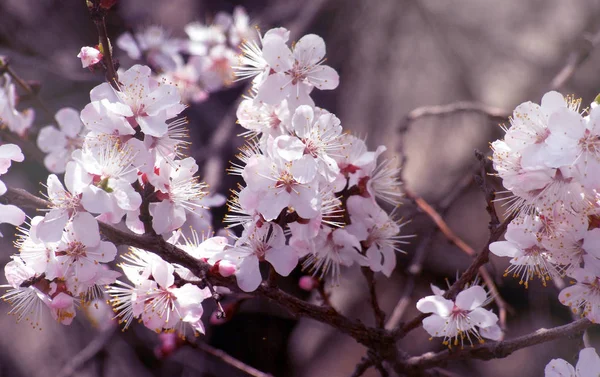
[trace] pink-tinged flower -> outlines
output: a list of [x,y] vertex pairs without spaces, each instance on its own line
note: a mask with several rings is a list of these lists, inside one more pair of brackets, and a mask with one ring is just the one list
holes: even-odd
[[[483,308],[490,300],[486,291],[480,286],[476,285],[462,291],[457,296],[455,301],[447,299],[440,295],[428,296],[419,300],[416,305],[418,310],[424,313],[431,313],[431,315],[423,320],[423,328],[433,337],[442,337],[444,345],[449,347],[456,346],[464,347],[466,342],[472,346],[474,341],[483,343],[483,336],[488,335],[494,340],[500,340],[496,337],[502,333],[494,329],[497,325],[498,317],[493,313]],[[483,328],[488,330],[482,332]]]
[[368,266],[369,262],[366,257],[360,254],[361,244],[355,236],[343,229],[333,229],[327,226],[323,226],[316,237],[306,239],[302,239],[294,236],[290,239],[290,246],[296,250],[300,258],[307,257],[302,264],[303,269],[322,279],[325,275],[329,275],[335,284],[339,281],[342,266],[351,266],[356,262],[362,266]]
[[138,209],[141,203],[141,198],[131,185],[138,178],[137,174],[136,157],[140,154],[129,144],[123,145],[119,142],[109,138],[104,138],[100,144],[85,143],[83,150],[76,150],[73,154],[73,158],[87,174],[82,174],[81,204],[89,212],[102,214],[103,220],[115,223],[119,222],[124,214],[128,211],[134,211]]
[[232,68],[236,58],[235,52],[228,47],[221,45],[212,48],[206,56],[194,57],[189,62],[194,65],[198,73],[200,82],[202,87],[209,92],[213,92],[219,90],[225,86],[229,86],[234,80],[234,72]]
[[77,57],[81,59],[83,69],[96,64],[102,60],[103,55],[100,51],[95,48],[87,46],[83,46],[77,56]]
[[75,317],[76,313],[75,308],[76,310],[75,303],[73,297],[64,292],[60,292],[53,298],[49,305],[51,311],[52,317],[60,323],[66,325],[70,325]]
[[37,235],[42,241],[51,242],[59,241],[62,236],[62,232],[68,221],[71,220],[84,210],[81,204],[81,185],[78,186],[77,181],[81,179],[78,175],[84,174],[79,165],[75,162],[71,161],[67,165],[65,176],[65,182],[69,190],[64,187],[56,175],[52,174],[48,176],[46,185],[47,191],[47,197],[51,203],[49,211],[38,225],[37,230]]
[[568,274],[576,280],[576,284],[567,287],[562,290],[559,295],[559,300],[562,304],[570,307],[574,314],[580,314],[595,323],[600,323],[600,262],[595,258],[588,256],[584,258],[585,262],[584,268],[575,268]]
[[135,65],[119,76],[119,91],[114,90],[110,84],[104,83],[91,90],[90,97],[92,101],[102,101],[102,105],[115,114],[125,118],[133,128],[139,127],[144,134],[157,137],[161,137],[167,133],[168,129],[167,120],[172,118],[179,114],[185,107],[180,101],[179,91],[175,86],[159,82],[151,76],[151,70],[148,66]]
[[[24,160],[24,157],[19,147],[13,144],[4,144],[0,146],[0,175],[6,174],[13,161],[20,162]],[[17,226],[22,224],[25,220],[26,216],[24,212],[19,208],[13,205],[0,204],[0,224],[7,223]],[[5,185],[0,179],[0,196],[4,194],[7,190]],[[0,233],[0,237],[2,237],[2,233]]]
[[140,318],[146,327],[157,332],[164,330],[175,329],[184,337],[186,333],[185,324],[190,325],[195,334],[204,333],[204,327],[201,321],[203,310],[201,303],[206,298],[211,296],[208,289],[201,290],[197,286],[188,283],[179,288],[174,285],[174,266],[164,261],[156,255],[140,249],[132,248],[130,254],[124,257],[127,262],[121,265],[125,274],[134,286],[117,281],[117,285],[109,288],[108,293],[113,297],[110,301],[126,329],[134,318]]
[[81,147],[83,142],[82,131],[83,125],[81,121],[79,112],[71,108],[63,108],[56,113],[55,118],[58,125],[58,129],[51,125],[43,127],[38,135],[37,144],[41,151],[48,154],[44,159],[44,164],[49,171],[53,173],[64,173],[66,165],[71,156],[71,153],[76,149]]
[[258,35],[259,42],[254,39],[249,39],[242,42],[240,46],[241,53],[238,57],[238,64],[233,67],[236,77],[240,80],[249,78],[253,78],[252,82],[256,89],[259,86],[267,79],[271,69],[268,62],[263,55],[263,49],[266,41],[272,38],[279,39],[285,44],[289,38],[289,31],[284,28],[275,28],[267,31],[263,37]]
[[581,349],[579,355],[579,359],[575,368],[568,362],[562,359],[553,359],[545,366],[545,377],[596,377],[600,368],[600,358],[593,347]]
[[288,276],[298,263],[298,255],[290,246],[286,245],[285,235],[282,228],[276,224],[268,223],[245,232],[232,248],[225,249],[222,253],[214,255],[213,259],[226,260],[234,263],[237,267],[236,276],[238,285],[243,291],[248,292],[254,291],[260,284],[262,279],[259,267],[259,261],[268,261],[274,268],[277,273],[283,276]]
[[284,208],[292,207],[301,218],[308,219],[313,218],[319,214],[320,202],[318,192],[318,185],[316,181],[317,173],[317,164],[311,156],[306,155],[296,160],[290,162],[276,158],[271,159],[262,155],[257,155],[250,158],[242,174],[249,188],[253,191],[263,193],[258,200],[257,211],[268,221],[276,219]]
[[292,135],[283,135],[276,138],[273,143],[274,152],[287,161],[297,160],[306,155],[311,157],[315,160],[319,174],[323,176],[327,182],[331,183],[336,179],[340,171],[338,166],[333,157],[342,153],[342,145],[340,142],[340,136],[342,132],[340,121],[334,114],[322,109],[313,110],[311,106],[303,105],[297,108],[292,118]]
[[143,57],[155,68],[166,71],[174,70],[183,60],[179,53],[184,46],[184,40],[171,38],[163,28],[155,25],[151,25],[144,29],[135,33],[135,36],[127,32],[117,38],[116,44],[120,49],[124,50],[131,59],[138,60]]
[[355,136],[348,134],[342,134],[340,137],[340,142],[343,146],[341,153],[332,156],[337,162],[340,173],[335,183],[336,192],[341,191],[346,185],[349,187],[357,186],[369,177],[371,177],[377,166],[377,158],[386,150],[386,146],[380,146],[374,151],[368,151],[364,140]]
[[207,193],[207,185],[199,180],[195,175],[198,169],[198,166],[193,158],[189,157],[182,160],[177,160],[170,163],[164,159],[159,166],[159,174],[149,177],[150,183],[153,184],[157,191],[157,198],[162,201],[155,203],[150,203],[150,212],[153,218],[152,222],[154,230],[160,234],[174,230],[182,226],[186,220],[186,211],[194,212],[202,206],[198,203]]
[[505,236],[506,241],[498,241],[490,244],[489,248],[492,253],[501,257],[511,257],[510,265],[505,272],[505,276],[511,274],[515,277],[520,279],[518,284],[523,284],[527,288],[530,281],[536,278],[540,279],[543,285],[553,277],[559,276],[553,255],[539,242],[538,235],[542,225],[538,219],[526,216],[523,219],[513,220],[508,226]]
[[232,24],[229,30],[229,42],[233,47],[237,47],[244,41],[255,39],[254,38],[256,30],[255,27],[251,22],[249,17],[245,9],[240,6],[236,6],[233,11],[232,16]]
[[349,233],[353,235],[359,240],[366,251],[365,256],[367,257],[370,268],[376,272],[380,271],[385,275],[390,277],[396,264],[396,252],[405,252],[399,248],[399,244],[406,243],[405,239],[413,236],[409,235],[400,235],[400,230],[404,224],[393,220],[385,211],[378,206],[373,204],[373,202],[370,198],[366,198],[356,195],[354,195],[347,199],[347,210],[350,215],[351,223],[344,229]]
[[12,307],[8,314],[16,316],[17,322],[24,320],[32,325],[34,329],[40,329],[41,319],[42,313],[50,302],[50,298],[39,289],[36,284],[32,284],[25,287],[20,286],[26,281],[34,279],[36,275],[35,271],[27,266],[19,257],[11,257],[12,259],[4,268],[6,278],[9,284],[4,288],[9,288],[7,292],[0,298],[9,303]]
[[90,213],[81,213],[81,215],[75,218],[66,226],[61,240],[56,246],[54,250],[57,277],[48,270],[46,274],[49,280],[55,277],[66,278],[73,274],[76,280],[84,282],[89,281],[93,276],[97,274],[97,270],[101,267],[100,263],[107,263],[115,259],[117,251],[115,245],[107,241],[101,241],[98,224],[95,218]]
[[16,92],[16,88],[8,74],[4,74],[3,76],[0,76],[0,81],[4,80],[3,85],[0,89],[0,125],[5,125],[10,131],[19,135],[20,136],[24,136],[33,123],[35,115],[34,110],[30,108],[23,111],[17,111],[18,97]]
[[250,138],[254,135],[263,135],[263,137],[271,136],[274,138],[287,133],[287,124],[289,117],[289,110],[286,102],[276,105],[270,105],[263,103],[259,103],[252,98],[245,98],[238,107],[236,114],[239,124],[249,131],[243,135]]
[[262,55],[270,68],[274,73],[270,74],[258,88],[257,100],[272,104],[276,104],[287,98],[291,111],[304,104],[312,106],[314,103],[309,95],[313,88],[317,88],[321,90],[333,90],[339,85],[339,76],[333,68],[322,64],[325,60],[325,44],[322,38],[312,33],[301,38],[294,46],[292,52],[288,47],[283,38],[263,38]]
[[[46,273],[48,264],[52,260],[54,260],[54,253],[53,249],[56,245],[56,243],[44,242],[39,237],[39,225],[44,218],[40,216],[37,216],[32,219],[29,228],[18,227],[20,233],[16,242],[15,241],[15,246],[19,251],[19,255],[22,261],[36,274]],[[63,230],[59,229],[60,235],[57,241],[60,240]]]

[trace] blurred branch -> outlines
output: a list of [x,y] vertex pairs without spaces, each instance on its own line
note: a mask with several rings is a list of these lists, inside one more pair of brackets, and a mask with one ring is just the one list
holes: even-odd
[[581,46],[570,54],[565,65],[552,80],[550,86],[550,90],[557,90],[563,87],[571,78],[579,66],[588,59],[595,48],[600,42],[600,31],[599,31],[592,35],[583,35]]
[[507,357],[514,352],[524,348],[577,334],[582,332],[591,326],[592,322],[584,318],[565,325],[560,326],[549,329],[540,329],[532,333],[513,339],[500,342],[493,342],[481,344],[471,347],[455,349],[450,349],[435,353],[430,352],[420,356],[408,358],[405,362],[402,371],[426,368],[443,364],[450,360],[471,359],[478,359],[487,360]]
[[475,113],[484,115],[493,120],[500,121],[505,121],[510,117],[511,113],[503,109],[494,107],[479,103],[473,102],[456,102],[450,104],[444,105],[426,106],[417,108],[409,112],[399,126],[399,130],[402,132],[406,130],[412,122],[427,117],[441,117],[448,116],[460,113]]
[[68,377],[74,375],[78,369],[82,367],[89,362],[101,352],[105,349],[114,334],[116,327],[111,328],[111,329],[98,333],[94,339],[76,355],[68,360],[66,364],[62,368],[54,377]]
[[215,348],[203,342],[199,342],[197,343],[188,343],[191,347],[196,348],[220,360],[224,363],[233,367],[245,373],[250,376],[255,377],[273,377],[271,374],[262,372],[229,355],[223,351]]

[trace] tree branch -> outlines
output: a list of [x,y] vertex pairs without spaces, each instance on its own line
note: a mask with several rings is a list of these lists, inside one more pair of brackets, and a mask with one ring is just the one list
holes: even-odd
[[437,353],[427,353],[420,356],[408,358],[404,363],[404,367],[403,371],[410,370],[428,368],[443,364],[450,360],[473,359],[487,360],[507,357],[514,352],[524,348],[580,333],[592,325],[592,322],[584,318],[565,325],[560,326],[549,329],[540,329],[532,333],[514,339],[498,342],[493,342],[481,344],[471,347],[460,349],[445,350]]

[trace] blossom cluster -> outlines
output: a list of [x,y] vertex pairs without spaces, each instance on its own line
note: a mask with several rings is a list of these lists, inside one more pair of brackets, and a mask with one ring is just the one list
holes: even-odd
[[579,111],[581,101],[569,97],[565,98],[557,92],[550,92],[544,95],[540,105],[529,102],[519,105],[515,110],[504,139],[492,142],[494,166],[506,189],[511,191],[512,195],[505,199],[517,216],[508,226],[504,240],[490,244],[490,251],[499,256],[511,258],[506,274],[514,274],[526,287],[533,278],[540,278],[543,284],[548,280],[566,275],[576,280],[575,284],[563,289],[558,297],[560,301],[594,322],[600,321],[600,232],[598,220],[600,173],[600,108],[593,103],[590,111]]
[[[391,160],[378,161],[385,148],[369,151],[364,140],[343,132],[339,118],[327,110],[316,107],[310,96],[312,90],[332,90],[340,80],[335,70],[325,64],[325,42],[317,35],[306,35],[288,48],[289,32],[282,28],[271,29],[256,41],[247,38],[248,19],[240,9],[231,18],[217,17],[213,26],[189,25],[186,29],[191,38],[183,54],[192,58],[214,58],[224,43],[241,43],[240,55],[221,63],[241,78],[252,78],[252,95],[241,102],[237,114],[248,142],[239,155],[242,162],[229,169],[246,181],[229,201],[228,226],[241,226],[241,235],[215,236],[208,226],[210,217],[207,206],[224,203],[219,197],[207,198],[207,186],[197,178],[198,164],[184,152],[188,146],[186,120],[178,116],[185,108],[180,90],[146,66],[136,65],[90,91],[90,102],[81,111],[63,107],[55,115],[56,124],[41,128],[36,145],[47,154],[44,162],[50,173],[45,184],[49,207],[43,216],[32,217],[22,229],[15,244],[19,251],[5,269],[10,290],[2,297],[13,305],[11,313],[38,326],[41,308],[49,308],[54,318],[65,325],[72,322],[79,307],[88,308],[106,298],[126,328],[136,319],[154,331],[175,332],[183,336],[190,327],[195,334],[204,332],[202,300],[229,292],[227,288],[209,285],[205,276],[197,276],[180,265],[169,263],[151,251],[132,247],[119,265],[128,281],[117,280],[122,274],[110,268],[117,255],[117,246],[102,237],[102,225],[124,223],[131,232],[159,237],[211,266],[210,271],[226,277],[234,275],[241,291],[254,291],[262,282],[260,262],[269,262],[275,273],[286,276],[300,264],[317,276],[337,279],[343,266],[357,264],[390,276],[396,264],[396,253],[405,236],[399,234],[403,223],[380,205],[398,206],[401,197],[398,169]],[[171,50],[168,43],[152,44],[144,33],[135,37],[145,56],[165,75],[172,62],[179,65],[182,50]],[[84,49],[79,57],[97,64],[103,55]],[[7,149],[0,157],[16,161],[23,160],[19,150]]]
[[[202,202],[207,194],[206,185],[195,176],[198,167],[194,160],[184,155],[186,121],[176,117],[185,107],[175,86],[165,84],[153,78],[149,67],[136,65],[121,74],[117,82],[102,84],[91,90],[91,102],[80,112],[71,108],[60,109],[55,115],[59,127],[47,126],[41,129],[37,141],[41,150],[48,153],[44,162],[50,171],[64,174],[64,183],[54,174],[49,175],[46,184],[47,196],[50,206],[45,215],[32,218],[27,226],[23,227],[15,244],[19,252],[4,269],[11,289],[2,297],[14,305],[11,313],[38,326],[41,308],[49,307],[54,318],[65,324],[71,323],[79,306],[86,307],[105,296],[105,286],[114,283],[121,274],[110,269],[109,264],[117,257],[116,245],[101,238],[101,223],[117,224],[123,220],[131,231],[139,234],[149,232],[169,236],[186,222],[191,214],[207,215]],[[121,282],[108,290],[115,295],[111,301],[119,317],[128,323],[131,316],[138,317],[152,330],[181,328],[180,324],[189,323],[196,333],[203,329],[200,319],[205,292],[194,285],[174,285],[174,267],[153,254],[133,248],[122,268],[132,285]],[[11,160],[19,161],[24,158],[14,146],[3,144],[0,159],[3,168],[7,169]],[[142,202],[152,218],[141,221]],[[5,219],[9,210],[2,212],[2,221],[17,223],[15,218]]]
[[122,35],[117,39],[116,44],[120,49],[124,50],[131,59],[144,61],[159,73],[160,78],[172,83],[179,88],[183,101],[187,103],[195,103],[204,101],[208,98],[209,94],[231,85],[234,80],[232,66],[235,65],[240,43],[246,40],[252,40],[256,38],[256,33],[244,8],[237,6],[232,13],[218,12],[210,25],[197,22],[188,23],[184,28],[186,38],[179,38],[173,37],[164,28],[155,25],[149,26],[132,34],[128,32]]
[[364,141],[359,138],[343,132],[340,120],[331,112],[315,106],[310,94],[314,90],[330,90],[338,87],[339,77],[334,69],[324,64],[326,50],[324,40],[316,35],[305,35],[289,48],[289,31],[283,28],[268,30],[258,41],[245,41],[241,47],[243,52],[235,69],[238,78],[252,78],[251,96],[244,98],[237,111],[238,123],[246,129],[247,142],[238,156],[241,162],[230,167],[230,173],[241,176],[245,182],[229,201],[230,213],[226,219],[230,226],[242,226],[242,234],[223,255],[216,255],[213,260],[224,257],[237,265],[236,275],[240,289],[254,291],[262,280],[259,268],[259,261],[268,261],[277,273],[287,276],[302,259],[303,267],[322,277],[329,274],[335,281],[342,267],[356,263],[389,276],[395,267],[398,244],[404,236],[399,235],[402,223],[382,209],[377,199],[397,205],[400,197],[397,168],[387,161],[376,163],[385,146],[369,152]]

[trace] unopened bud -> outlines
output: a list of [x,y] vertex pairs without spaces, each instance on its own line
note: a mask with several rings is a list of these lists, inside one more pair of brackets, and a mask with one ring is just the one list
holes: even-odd
[[316,288],[317,288],[319,284],[318,280],[311,276],[302,276],[299,281],[299,284],[298,282],[300,288],[306,291],[311,291]]

